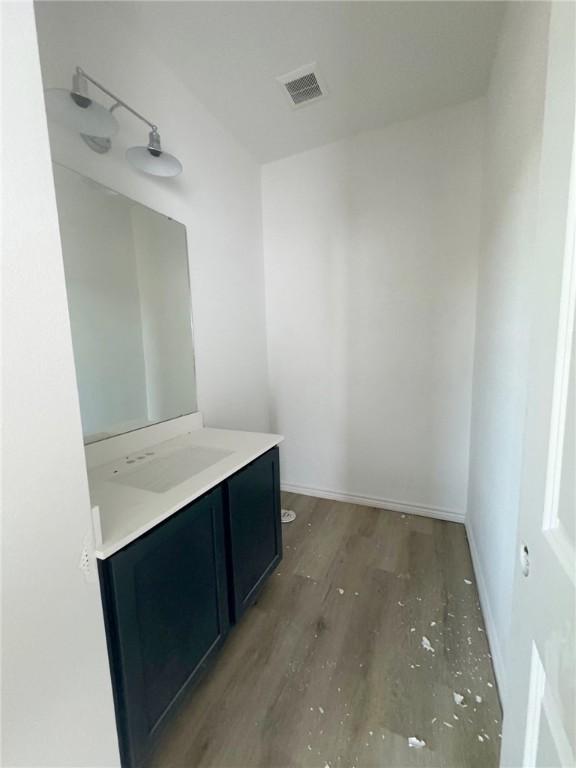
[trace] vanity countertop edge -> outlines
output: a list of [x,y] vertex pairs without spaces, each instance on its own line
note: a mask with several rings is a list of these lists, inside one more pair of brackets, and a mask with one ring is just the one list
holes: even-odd
[[125,547],[188,505],[214,488],[247,465],[283,441],[283,435],[199,427],[161,443],[143,444],[136,449],[136,453],[142,452],[148,447],[165,446],[171,442],[176,450],[189,446],[226,451],[228,455],[164,492],[158,493],[113,482],[111,477],[112,467],[129,457],[119,457],[96,466],[89,466],[88,472],[94,529],[96,559],[104,560]]

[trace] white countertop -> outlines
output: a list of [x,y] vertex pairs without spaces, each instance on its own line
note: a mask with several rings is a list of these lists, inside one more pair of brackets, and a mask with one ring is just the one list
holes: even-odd
[[282,441],[281,435],[204,428],[196,428],[165,440],[147,445],[141,439],[139,448],[95,466],[88,466],[91,504],[99,510],[95,515],[95,552],[99,559],[107,558],[173,514]]

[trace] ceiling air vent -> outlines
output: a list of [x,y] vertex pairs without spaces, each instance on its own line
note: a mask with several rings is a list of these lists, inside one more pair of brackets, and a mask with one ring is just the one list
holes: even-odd
[[301,67],[277,78],[290,102],[291,106],[297,108],[322,98],[326,95],[326,89],[315,63]]

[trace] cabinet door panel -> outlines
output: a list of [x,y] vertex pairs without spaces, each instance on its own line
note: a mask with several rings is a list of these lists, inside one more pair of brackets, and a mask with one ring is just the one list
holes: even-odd
[[278,448],[274,448],[227,480],[228,507],[227,523],[229,542],[229,551],[233,618],[237,620],[255,597],[266,578],[282,558]]
[[123,763],[132,766],[140,763],[148,748],[148,741],[167,712],[183,690],[192,684],[211,655],[222,643],[229,625],[227,600],[221,489],[217,489],[184,509],[123,550],[102,563],[101,568],[120,737],[123,748]]

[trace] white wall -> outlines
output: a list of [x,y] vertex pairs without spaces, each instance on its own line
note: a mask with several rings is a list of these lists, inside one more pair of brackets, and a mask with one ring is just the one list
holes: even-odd
[[510,620],[513,573],[516,559],[515,540],[518,511],[526,394],[529,298],[527,294],[528,264],[533,243],[543,116],[549,7],[547,3],[511,3],[507,7],[488,95],[487,146],[475,357],[468,517],[467,524],[498,679],[502,692],[505,686],[506,643]]
[[62,262],[32,5],[25,1],[2,4],[3,247],[2,252],[3,429],[2,434],[2,764],[6,766],[111,766],[119,763],[111,687],[98,584],[86,584],[78,567],[84,537],[90,525],[88,492]]
[[461,518],[466,506],[478,240],[480,219],[484,105],[481,99],[263,166],[263,220],[267,302],[267,328],[274,428],[287,436],[282,448],[284,484],[373,499],[386,504]]
[[569,541],[576,551],[576,479],[575,475],[576,461],[576,327],[573,331],[573,337],[568,387],[569,396],[566,417],[566,429],[564,437],[562,473],[559,493],[560,497],[558,506],[559,512],[559,520]]
[[268,402],[260,207],[260,170],[255,162],[187,90],[176,73],[165,66],[141,40],[137,23],[127,26],[123,19],[121,3],[81,2],[45,2],[36,3],[36,11],[43,76],[46,87],[68,87],[75,65],[79,65],[159,125],[164,147],[178,156],[184,164],[184,174],[174,179],[160,179],[135,172],[123,157],[127,147],[147,142],[147,128],[124,110],[116,113],[122,126],[108,155],[99,155],[89,150],[78,135],[50,125],[54,159],[152,208],[183,222],[187,227],[190,267],[199,407],[209,426],[263,430],[268,429]]

